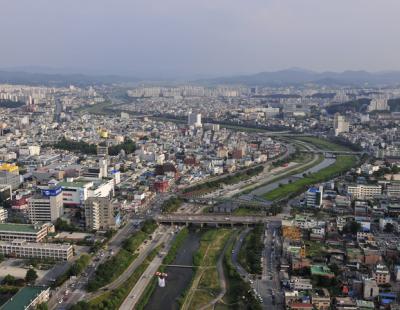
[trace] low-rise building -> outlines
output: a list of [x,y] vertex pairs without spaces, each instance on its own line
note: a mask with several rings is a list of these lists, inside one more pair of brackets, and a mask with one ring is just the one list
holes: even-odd
[[17,310],[21,309],[31,310],[36,309],[37,305],[47,302],[49,300],[50,292],[50,288],[42,287],[38,287],[28,286],[22,288],[11,298],[3,305],[0,308],[0,310]]
[[323,289],[319,289],[315,291],[312,295],[312,303],[316,309],[321,310],[326,310],[330,309],[331,301],[330,295],[328,290],[324,288]]
[[373,270],[373,277],[378,285],[388,284],[390,281],[390,274],[389,270],[386,265],[382,264],[377,264]]
[[297,277],[292,277],[290,281],[290,285],[292,289],[297,290],[312,290],[313,286],[312,287],[311,279],[307,278]]
[[387,185],[386,190],[386,195],[391,198],[399,198],[400,196],[400,182],[394,182],[392,183]]
[[379,185],[369,185],[360,184],[356,185],[349,185],[347,188],[347,192],[351,195],[353,199],[372,199],[381,196],[382,192],[382,187]]
[[66,244],[37,243],[29,243],[25,240],[15,240],[11,242],[0,241],[0,253],[6,256],[16,257],[21,258],[34,258],[45,259],[47,258],[57,260],[63,260],[67,261],[73,257],[73,246]]
[[311,268],[311,275],[313,276],[317,276],[329,278],[334,278],[334,273],[330,270],[328,266],[324,265],[312,265]]
[[369,300],[370,300],[378,296],[379,292],[379,288],[375,279],[364,279],[363,284],[363,295],[364,299]]
[[22,240],[26,240],[30,242],[40,242],[47,236],[48,230],[48,225],[44,224],[44,225],[35,224],[35,225],[28,224],[0,223],[0,240],[5,241]]

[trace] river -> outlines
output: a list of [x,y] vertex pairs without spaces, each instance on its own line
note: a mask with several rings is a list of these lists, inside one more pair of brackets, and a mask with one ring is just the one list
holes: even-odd
[[[146,310],[176,310],[180,309],[178,301],[182,293],[190,284],[195,272],[192,268],[171,267],[167,267],[166,272],[168,275],[166,282],[166,287],[162,288],[157,286],[152,295],[148,303],[145,307]],[[200,234],[192,231],[184,242],[175,259],[170,265],[193,265],[193,255],[199,247],[200,238]]]
[[314,173],[319,171],[333,164],[336,160],[337,159],[331,158],[325,158],[323,161],[316,165],[300,173],[290,176],[284,178],[276,181],[267,185],[260,187],[254,190],[249,194],[254,195],[262,195],[275,189],[279,187],[279,184],[285,184],[289,183],[289,180],[294,181],[300,178],[302,178],[304,173]]

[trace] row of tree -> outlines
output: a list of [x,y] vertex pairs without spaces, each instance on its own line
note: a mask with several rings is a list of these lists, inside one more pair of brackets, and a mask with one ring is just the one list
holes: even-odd
[[241,251],[243,253],[239,257],[241,262],[249,273],[254,274],[261,274],[262,270],[261,261],[262,253],[264,246],[263,241],[262,243],[262,238],[264,231],[263,225],[257,225],[249,234],[245,239],[245,243]]
[[213,190],[219,187],[223,184],[229,185],[237,183],[241,181],[246,180],[260,173],[264,170],[264,166],[256,166],[258,167],[251,168],[244,171],[238,172],[232,175],[228,175],[225,177],[220,178],[216,180],[212,181],[205,182],[191,187],[189,187],[183,190],[183,193],[188,193],[200,191],[208,191]]
[[[56,148],[69,151],[82,153],[88,155],[93,155],[97,154],[97,145],[88,143],[83,141],[75,141],[69,140],[63,137],[60,141],[53,145]],[[125,141],[119,144],[110,146],[108,148],[108,152],[111,156],[115,156],[119,154],[123,149],[126,154],[132,154],[136,149],[136,144],[130,138],[126,138]],[[105,143],[101,143],[100,145],[105,146]]]

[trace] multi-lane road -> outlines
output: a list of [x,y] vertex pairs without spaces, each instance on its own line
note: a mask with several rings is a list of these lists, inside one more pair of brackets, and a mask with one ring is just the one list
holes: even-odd
[[[129,310],[134,309],[134,307],[148,285],[154,276],[161,264],[164,256],[160,254],[155,257],[141,276],[129,294],[120,307],[119,310]],[[167,229],[163,228],[163,233],[158,238],[157,246],[164,242],[165,248],[163,252],[168,253],[172,241],[174,237],[174,228],[169,228]]]
[[238,261],[238,254],[243,243],[245,236],[249,233],[250,229],[244,230],[239,236],[232,253],[232,261],[236,269],[240,275],[245,281],[249,282],[255,294],[259,294],[261,296],[263,309],[274,310],[278,310],[283,309],[283,296],[280,284],[278,264],[280,257],[280,238],[278,233],[279,223],[277,222],[272,222],[265,225],[264,247],[265,245],[262,255],[262,274],[261,276],[249,274],[240,264]]

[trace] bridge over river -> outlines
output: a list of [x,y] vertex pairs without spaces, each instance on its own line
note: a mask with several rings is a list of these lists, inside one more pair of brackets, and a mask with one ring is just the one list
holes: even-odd
[[249,226],[257,224],[264,224],[270,222],[281,222],[281,218],[277,217],[253,216],[244,216],[222,215],[215,214],[210,215],[202,214],[165,214],[163,215],[158,215],[155,219],[159,224],[176,225],[187,225],[191,224],[200,225],[210,225],[217,226],[221,225],[232,226]]

